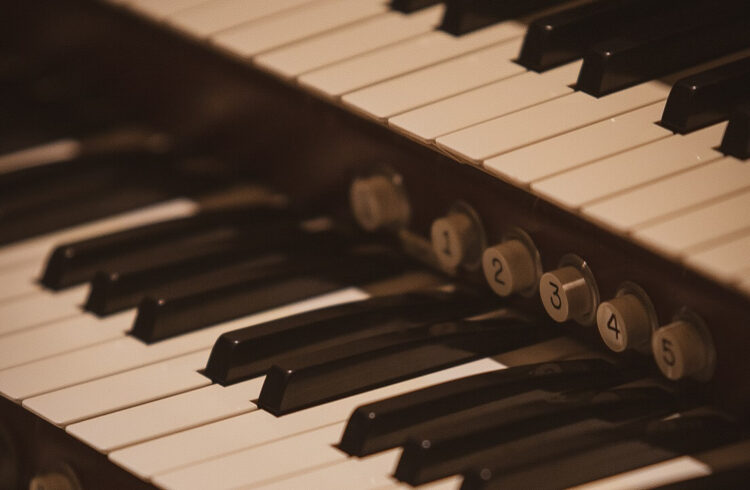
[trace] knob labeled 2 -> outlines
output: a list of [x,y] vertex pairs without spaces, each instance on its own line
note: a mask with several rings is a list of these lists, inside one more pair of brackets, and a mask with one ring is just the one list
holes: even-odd
[[483,252],[482,264],[485,277],[490,288],[499,296],[508,296],[515,293],[534,294],[538,284],[541,265],[537,251],[529,239],[525,240],[512,238],[488,248]]

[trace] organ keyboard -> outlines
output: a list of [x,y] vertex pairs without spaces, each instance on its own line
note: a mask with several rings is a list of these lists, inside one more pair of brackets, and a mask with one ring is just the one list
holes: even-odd
[[516,0],[110,0],[37,1],[8,7],[0,53],[6,115],[0,140],[0,275],[0,488],[368,488],[741,488],[749,465],[744,430],[749,397],[746,323],[750,309],[748,122],[750,15],[742,1]]

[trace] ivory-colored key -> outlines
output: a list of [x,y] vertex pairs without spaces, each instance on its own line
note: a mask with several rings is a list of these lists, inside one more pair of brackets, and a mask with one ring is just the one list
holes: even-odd
[[308,3],[314,3],[315,0],[276,0],[272,2],[265,0],[209,0],[198,4],[191,8],[179,11],[164,18],[167,22],[195,37],[204,38],[216,32],[244,23],[249,22],[293,8]]
[[[640,145],[672,135],[671,132],[653,123],[660,118],[664,108],[664,102],[660,102],[614,117],[502,155],[486,160],[483,165],[487,171],[502,178],[523,186],[547,177]],[[537,184],[541,187],[536,192],[546,192],[545,185],[551,185],[556,181],[554,177],[549,181],[543,180]],[[560,177],[568,175],[564,172]]]
[[53,246],[95,235],[110,233],[133,227],[169,219],[189,216],[198,211],[198,204],[192,200],[180,198],[156,204],[102,219],[68,228],[3,247],[0,251],[0,271],[6,268],[23,264],[36,263],[41,270],[43,261]]
[[344,95],[342,99],[345,104],[367,115],[381,120],[474,88],[524,72],[524,68],[511,60],[520,52],[521,39],[514,39],[477,51]]
[[67,426],[66,431],[101,452],[107,453],[120,448],[213,422],[257,410],[257,406],[250,401],[258,398],[265,377],[259,377],[225,387],[215,384],[97,417]]
[[[674,135],[571,170],[533,184],[532,189],[557,203],[570,208],[576,209],[587,203],[687,169],[721,157],[721,153],[713,149],[720,143],[726,124],[722,123],[685,135]],[[518,150],[533,152],[534,148],[544,146],[547,141]],[[514,152],[498,157],[495,161],[507,156],[511,159]]]
[[132,309],[104,318],[100,318],[87,313],[6,335],[0,338],[0,369],[4,369],[60,354],[121,337],[131,328],[135,317],[136,311]]
[[84,383],[27,399],[23,403],[24,407],[57,426],[64,426],[80,420],[93,417],[182,392],[209,385],[212,381],[196,371],[204,367],[210,353],[210,348],[197,352]]
[[0,304],[11,299],[15,300],[20,297],[25,295],[37,293],[42,291],[41,286],[35,282],[39,268],[38,264],[32,262],[30,263],[23,263],[16,267],[10,267],[0,271]]
[[[345,421],[355,407],[367,403],[442,382],[503,367],[500,363],[491,359],[483,359],[433,373],[280,417],[276,417],[264,411],[256,411],[129,447],[110,453],[109,459],[144,479],[149,479],[155,475],[174,469],[233,452],[279,438],[286,437],[315,428]],[[210,421],[210,412],[205,415]]]
[[167,16],[200,4],[206,0],[131,0],[126,2],[128,7],[154,19],[160,20]]
[[256,22],[240,25],[212,36],[212,41],[217,45],[241,57],[248,57],[330,30],[386,12],[387,7],[382,0],[321,0]]
[[637,188],[625,193],[583,207],[584,214],[620,232],[629,232],[638,227],[646,226],[652,221],[740,190],[750,187],[750,167],[744,162],[730,157],[717,160],[657,182]]
[[21,150],[10,153],[0,155],[0,174],[44,165],[74,158],[81,151],[81,143],[74,139],[63,139]]
[[714,243],[724,237],[737,234],[750,229],[750,213],[746,212],[750,209],[750,191],[746,191],[708,205],[680,215],[674,218],[637,230],[633,235],[636,239],[650,247],[671,255],[685,255],[694,250],[706,248],[706,244]]
[[307,73],[299,78],[300,84],[332,97],[337,97],[349,92],[473,51],[494,44],[522,36],[525,30],[523,25],[517,22],[507,21],[458,37],[436,30],[394,45],[373,51],[342,62]]
[[572,488],[576,490],[624,490],[636,488],[643,489],[653,488],[686,479],[707,475],[711,473],[710,467],[700,461],[689,456],[683,456],[662,462],[578,486]]
[[305,72],[347,59],[360,54],[428,32],[440,22],[444,8],[441,4],[408,15],[394,11],[375,16],[352,25],[344,27],[256,56],[253,61],[257,65],[280,76],[287,78],[295,77]]
[[443,136],[436,140],[439,147],[460,158],[475,164],[479,164],[490,157],[528,145],[665,99],[670,88],[660,82],[648,82],[600,98],[596,98],[582,92],[575,92],[556,99]]
[[88,296],[89,286],[87,284],[54,293],[41,291],[0,303],[0,336],[25,329],[74,316],[80,316],[82,311],[80,306]]
[[348,455],[332,446],[337,442],[345,426],[345,422],[340,422],[290,437],[277,440],[253,447],[215,459],[205,461],[155,477],[153,483],[162,488],[169,490],[182,490],[227,489],[259,484],[293,473],[342,461],[346,459]]
[[569,85],[574,82],[580,67],[580,62],[575,62],[545,73],[527,72],[489,84],[396,116],[389,120],[390,126],[411,136],[426,142],[432,141],[439,137],[490,119],[514,112],[573,92]]
[[744,276],[747,277],[750,266],[750,255],[748,251],[750,247],[750,230],[748,232],[736,238],[731,239],[707,249],[701,250],[687,255],[685,262],[692,267],[720,280],[737,282]]
[[129,336],[12,368],[0,371],[0,393],[13,400],[20,400],[113,374],[211,347],[216,338],[224,332],[290,315],[349,301],[353,301],[365,298],[366,294],[355,288],[349,288],[237,319],[149,345]]

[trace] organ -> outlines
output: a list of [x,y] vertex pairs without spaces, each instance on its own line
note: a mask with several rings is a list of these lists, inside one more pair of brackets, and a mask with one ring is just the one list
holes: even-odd
[[747,380],[748,256],[747,88],[750,21],[741,2],[645,2],[636,0],[583,2],[312,0],[137,0],[110,2],[40,0],[7,7],[3,69],[9,118],[0,142],[2,201],[0,333],[4,476],[8,488],[150,488],[408,488],[482,488],[565,487],[592,482],[651,488],[704,475],[738,486],[747,470],[746,444],[740,441],[750,394]]

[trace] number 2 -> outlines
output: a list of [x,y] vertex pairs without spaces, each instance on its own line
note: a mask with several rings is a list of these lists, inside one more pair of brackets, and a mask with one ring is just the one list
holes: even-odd
[[496,257],[492,259],[492,266],[496,268],[494,276],[494,281],[498,283],[498,284],[505,285],[505,281],[500,278],[500,276],[503,272],[503,266],[501,261]]

